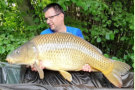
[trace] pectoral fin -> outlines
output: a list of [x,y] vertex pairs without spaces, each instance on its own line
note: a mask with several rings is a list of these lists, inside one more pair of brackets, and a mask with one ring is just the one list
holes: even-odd
[[71,74],[63,70],[59,70],[60,74],[67,80],[71,82],[72,81],[72,77]]
[[42,69],[40,68],[39,67],[36,62],[35,62],[33,66],[35,67],[39,74],[41,80],[42,79],[44,78],[44,73]]

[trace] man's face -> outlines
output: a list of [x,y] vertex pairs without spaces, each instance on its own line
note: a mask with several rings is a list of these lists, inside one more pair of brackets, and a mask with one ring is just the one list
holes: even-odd
[[54,9],[52,8],[48,9],[45,13],[45,15],[46,21],[49,26],[52,30],[57,30],[61,24],[62,23],[62,19],[61,14],[63,13],[56,13]]

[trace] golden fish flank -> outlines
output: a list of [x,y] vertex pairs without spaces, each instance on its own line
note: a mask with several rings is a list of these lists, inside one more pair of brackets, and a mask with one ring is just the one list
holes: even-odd
[[[43,62],[42,63],[46,68],[47,69],[52,70],[59,71],[62,76],[69,81],[72,81],[72,75],[66,71],[80,71],[85,64],[89,64],[92,68],[93,70],[97,71],[97,70],[103,73],[111,83],[118,87],[121,87],[122,85],[121,74],[123,74],[127,72],[130,68],[130,66],[125,63],[119,61],[111,60],[103,56],[101,51],[97,48],[86,41],[82,39],[71,34],[65,33],[53,33],[55,34],[51,34],[41,35],[37,36],[30,41],[25,44],[18,49],[17,49],[7,56],[7,60],[11,62],[13,62],[17,64],[23,64],[34,65],[37,69],[41,78],[43,78],[44,75],[43,70],[42,71],[39,67],[39,61]],[[19,51],[19,54],[15,53],[15,52]]]

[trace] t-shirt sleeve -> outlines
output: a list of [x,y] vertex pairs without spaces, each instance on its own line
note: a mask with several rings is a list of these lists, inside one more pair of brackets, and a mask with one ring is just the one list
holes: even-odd
[[40,35],[47,34],[47,32],[45,30],[41,32]]
[[43,31],[39,34],[41,35],[53,33],[50,29],[47,29]]
[[84,39],[83,35],[80,29],[77,29],[77,33],[76,31],[77,36],[82,37],[80,38]]

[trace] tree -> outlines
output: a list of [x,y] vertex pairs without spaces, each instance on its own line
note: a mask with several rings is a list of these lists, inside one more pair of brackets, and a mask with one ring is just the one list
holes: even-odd
[[105,0],[52,0],[1,0],[0,3],[0,57],[0,61],[5,61],[5,58],[8,53],[24,43],[29,40],[36,35],[40,34],[40,32],[48,27],[45,22],[44,18],[44,14],[42,11],[44,7],[48,4],[52,2],[56,2],[60,4],[64,8],[65,12],[65,21],[66,25],[68,25],[76,27],[81,29],[84,35],[85,39],[102,50],[105,56],[113,59],[122,61],[127,63],[134,67],[134,46],[133,48],[134,42],[133,34],[134,30],[134,1],[132,0],[109,0],[111,1]]

